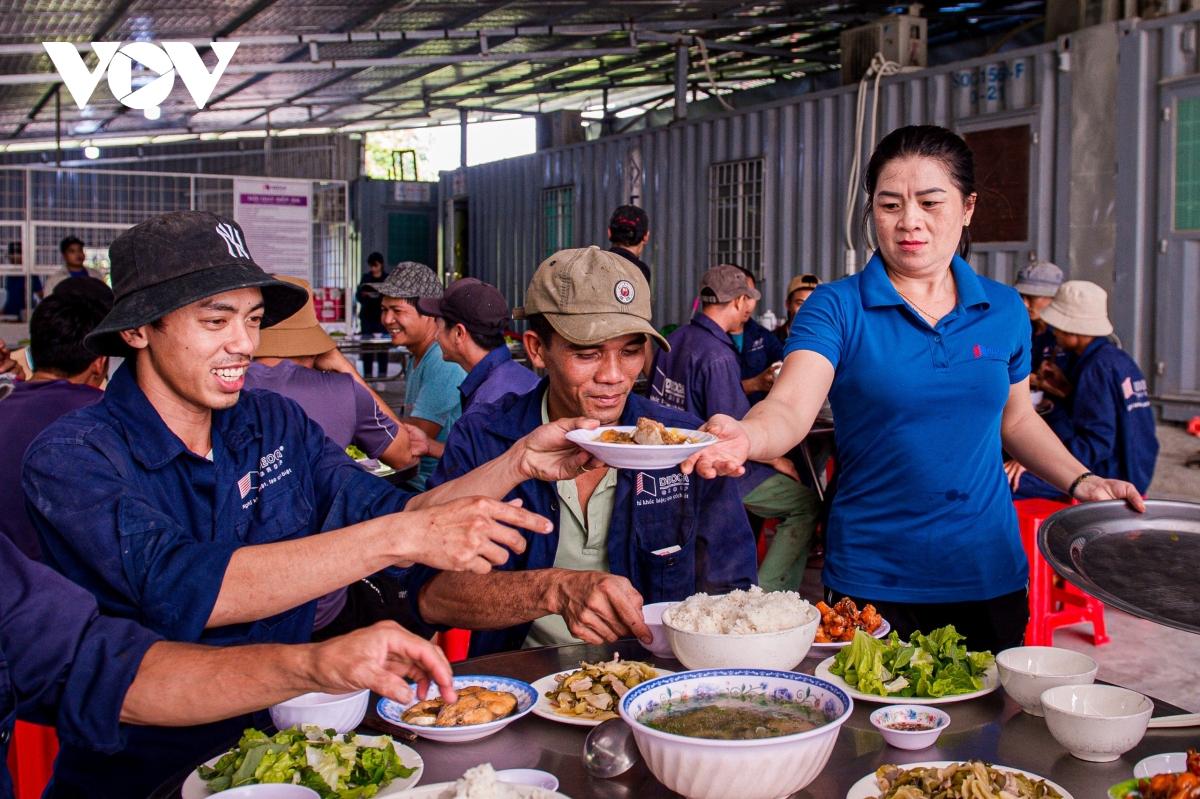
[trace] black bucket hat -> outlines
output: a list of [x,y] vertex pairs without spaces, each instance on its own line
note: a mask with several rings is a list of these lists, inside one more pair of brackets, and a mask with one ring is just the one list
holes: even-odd
[[154,322],[170,312],[210,296],[237,289],[255,287],[262,289],[264,305],[264,328],[290,317],[308,301],[308,293],[302,288],[270,277],[250,256],[243,231],[237,223],[207,211],[175,211],[153,217],[122,233],[109,247],[115,304],[107,316],[85,339],[85,345],[98,355],[128,356],[131,352],[119,332]]

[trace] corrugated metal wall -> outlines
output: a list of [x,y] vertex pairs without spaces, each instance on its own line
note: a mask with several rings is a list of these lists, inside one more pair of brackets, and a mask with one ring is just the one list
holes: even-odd
[[[575,245],[607,244],[606,225],[609,213],[634,188],[651,219],[651,238],[645,258],[654,271],[655,313],[658,324],[687,320],[700,275],[709,265],[709,166],[724,161],[763,156],[766,168],[763,272],[766,307],[782,312],[783,290],[791,275],[809,270],[828,280],[843,273],[843,204],[853,151],[856,89],[852,87],[802,96],[763,107],[483,165],[443,175],[442,197],[466,196],[469,200],[470,274],[497,284],[510,299],[520,303],[526,285],[541,256],[541,191],[546,188],[571,184],[575,193]],[[1060,158],[1056,145],[1057,102],[1068,74],[1058,72],[1056,46],[1051,44],[884,80],[877,136],[907,123],[936,123],[964,131],[1029,123],[1035,136],[1031,165],[1031,240],[979,246],[974,261],[980,271],[1007,281],[1033,250],[1052,257],[1057,247],[1053,215],[1040,212],[1052,206]],[[640,162],[644,175],[626,174]],[[864,142],[864,162],[875,142]],[[859,263],[866,259],[859,240]]]
[[1178,102],[1200,97],[1200,11],[1151,22],[1134,21],[1120,25],[1120,65],[1117,108],[1118,214],[1114,295],[1110,303],[1117,328],[1135,333],[1122,342],[1147,372],[1154,395],[1161,400],[1165,419],[1184,420],[1200,413],[1200,230],[1176,230],[1174,215]]

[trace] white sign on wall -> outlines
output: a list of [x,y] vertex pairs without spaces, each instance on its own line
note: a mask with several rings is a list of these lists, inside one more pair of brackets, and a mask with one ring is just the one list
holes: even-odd
[[312,223],[312,199],[311,182],[304,180],[268,180],[240,179],[234,181],[235,204],[234,209],[235,219],[243,229],[253,259],[268,272],[302,278],[311,282],[313,266]]

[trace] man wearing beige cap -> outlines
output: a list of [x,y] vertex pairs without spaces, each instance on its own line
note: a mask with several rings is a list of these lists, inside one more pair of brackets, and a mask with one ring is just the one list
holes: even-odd
[[[470,649],[472,656],[522,647],[561,644],[579,639],[596,644],[634,635],[645,642],[651,638],[642,618],[641,604],[683,599],[696,592],[723,593],[752,584],[756,575],[754,542],[733,481],[721,478],[712,484],[671,469],[617,470],[602,466],[569,481],[526,480],[505,497],[551,519],[555,527],[549,536],[527,536],[528,547],[488,576],[425,570],[427,582],[419,593],[419,612],[428,623],[474,629]],[[467,413],[455,426],[430,485],[437,485],[501,454],[528,431],[558,418],[584,416],[606,425],[632,425],[645,416],[671,427],[695,429],[702,421],[693,415],[665,408],[631,392],[642,369],[648,340],[666,343],[652,325],[649,287],[639,268],[618,255],[591,247],[557,252],[541,264],[528,287],[522,312],[530,327],[523,339],[532,363],[548,375],[531,393],[507,396],[484,412]]]
[[[1129,481],[1144,496],[1151,481],[1159,448],[1146,379],[1132,358],[1107,338],[1114,330],[1107,314],[1107,293],[1099,285],[1086,281],[1068,281],[1062,284],[1051,302],[1041,312],[1042,319],[1052,328],[1059,347],[1073,357],[1065,376],[1048,362],[1043,363],[1044,383],[1054,382],[1065,396],[1065,423],[1052,425],[1072,454],[1095,476]],[[1058,498],[1063,492],[1011,462],[1005,465],[1017,498],[1041,497]]]
[[[669,338],[670,349],[655,358],[650,395],[652,400],[706,419],[719,412],[740,420],[749,411],[750,403],[742,387],[739,358],[730,331],[737,329],[751,314],[760,295],[741,268],[728,264],[715,266],[702,276],[700,287],[701,308],[688,324],[674,331]],[[758,573],[758,581],[765,590],[798,590],[821,505],[815,493],[800,483],[794,465],[783,456],[768,464],[752,463],[738,482],[745,508],[764,518],[779,518],[775,537]]]

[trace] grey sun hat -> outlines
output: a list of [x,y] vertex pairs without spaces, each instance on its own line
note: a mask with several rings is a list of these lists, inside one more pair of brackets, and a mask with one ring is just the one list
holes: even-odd
[[119,333],[156,321],[169,313],[210,296],[237,289],[256,287],[262,290],[264,306],[263,328],[290,317],[309,300],[305,289],[271,277],[251,258],[243,231],[237,222],[206,211],[186,210],[157,215],[138,224],[116,237],[109,248],[115,301],[110,312],[84,340],[86,348],[99,355],[128,356],[132,353]]
[[1063,282],[1063,272],[1056,264],[1046,261],[1039,261],[1028,264],[1019,270],[1014,288],[1021,294],[1030,296],[1049,297],[1054,297],[1059,287]]
[[412,261],[403,261],[398,264],[378,287],[379,292],[385,297],[394,298],[440,298],[444,291],[436,275],[430,267],[421,263]]
[[1115,330],[1107,314],[1107,292],[1097,284],[1088,281],[1074,280],[1062,284],[1050,305],[1041,311],[1041,319],[1055,329],[1067,333],[1086,336],[1102,337],[1110,335]]

